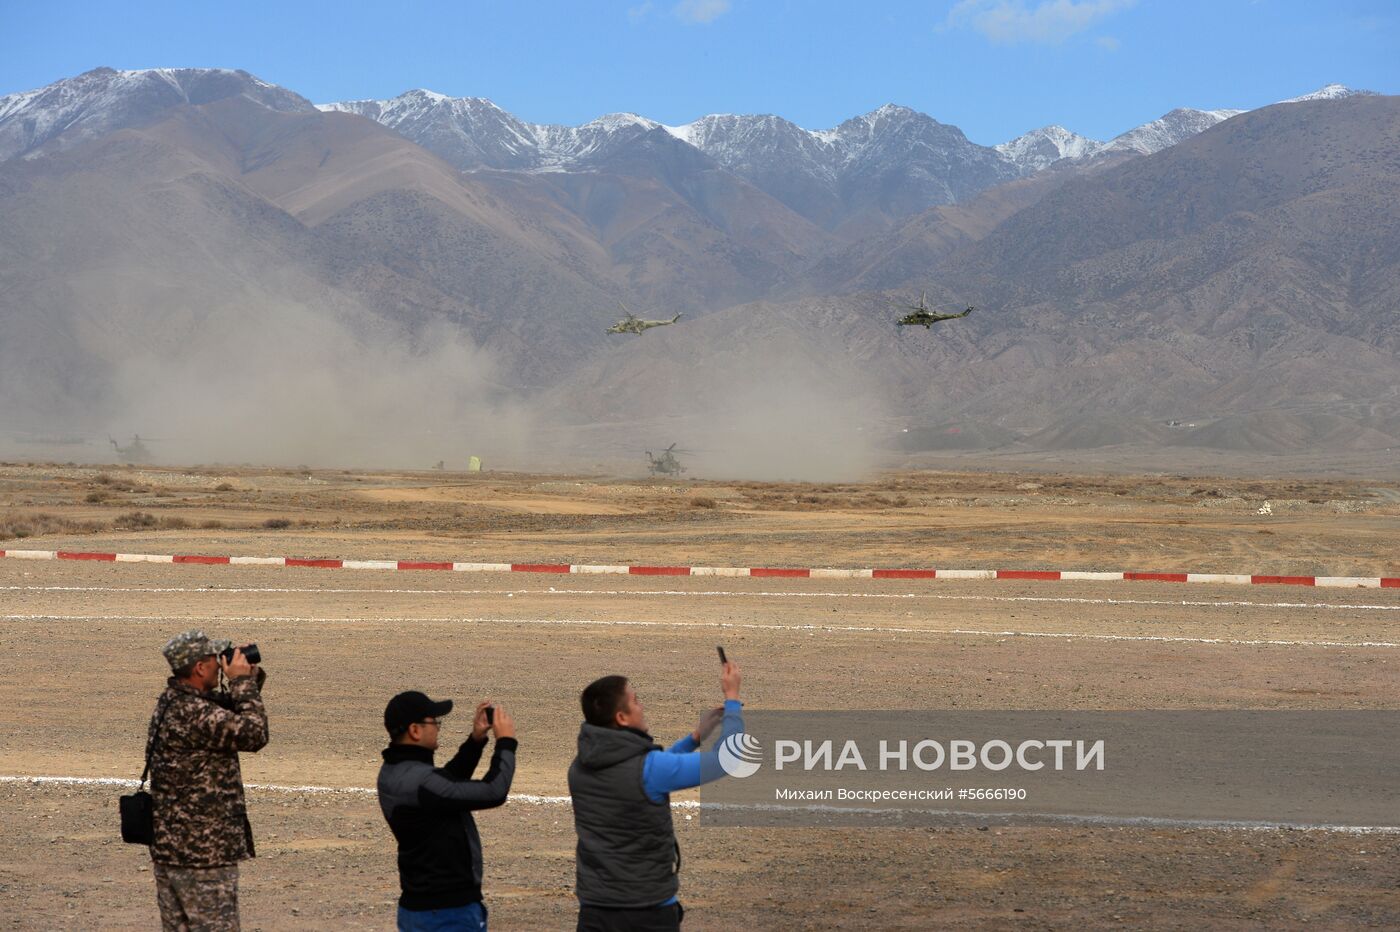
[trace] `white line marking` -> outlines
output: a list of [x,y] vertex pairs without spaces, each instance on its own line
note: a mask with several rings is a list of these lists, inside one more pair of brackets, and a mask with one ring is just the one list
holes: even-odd
[[[1400,642],[1376,641],[1332,641],[1265,639],[1240,639],[1174,636],[1100,634],[1007,630],[921,628],[874,626],[765,624],[730,622],[701,622],[630,620],[515,618],[487,617],[325,617],[303,616],[213,615],[201,616],[178,613],[182,621],[313,624],[352,623],[396,624],[433,623],[563,626],[696,628],[777,631],[972,636],[1002,638],[1019,637],[1055,639],[1216,644],[1238,646],[1270,646],[1336,648],[1400,648]],[[172,615],[59,615],[45,614],[0,614],[1,621],[169,621]]]
[[133,587],[12,585],[0,587],[0,591],[117,592],[201,594],[250,593],[307,594],[410,594],[544,596],[714,597],[879,599],[986,602],[1169,606],[1214,608],[1235,607],[1278,609],[1385,611],[1400,611],[1400,604],[1386,605],[1336,603],[1178,600],[1162,600],[1068,597],[957,595],[920,592],[914,593],[781,592],[777,591],[689,590],[543,589],[315,588],[270,587]]
[[[38,776],[6,775],[0,777],[0,784],[18,784],[137,787],[138,780],[122,778],[55,776]],[[374,797],[378,792],[373,788],[245,783],[246,790],[304,795],[345,795]],[[557,805],[570,803],[570,797],[512,793],[509,800],[533,804]],[[698,808],[698,802],[678,801],[671,805],[682,808]]]
[[[971,821],[988,820],[1040,819],[1061,822],[1163,827],[1240,829],[1247,830],[1298,830],[1350,834],[1398,834],[1400,830],[1398,826],[1356,826],[1332,824],[1312,824],[1276,823],[1248,820],[1212,820],[1170,819],[1141,816],[1107,816],[1049,813],[982,813],[954,810],[930,810],[906,808],[881,809],[862,807],[747,805],[708,804],[691,800],[678,800],[671,803],[672,808],[689,810],[712,809],[735,809],[795,812],[820,811],[831,813],[892,814],[909,812],[954,817]],[[139,781],[125,778],[3,775],[0,784],[135,787]],[[377,791],[371,788],[247,783],[244,788],[251,791],[307,795],[377,796]],[[559,806],[571,804],[570,796],[511,793],[508,801],[537,805]]]

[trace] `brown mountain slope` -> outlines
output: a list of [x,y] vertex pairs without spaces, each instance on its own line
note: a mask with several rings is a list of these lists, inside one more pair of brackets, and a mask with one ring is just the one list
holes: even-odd
[[1111,307],[1121,327],[1156,325],[1236,341],[1258,352],[1286,338],[1289,329],[1314,327],[1392,350],[1400,343],[1400,323],[1392,312],[1400,291],[1400,177],[1400,98],[1359,97],[1278,105],[1235,117],[1171,149],[1093,176],[1071,181],[942,264],[940,271],[950,286],[981,291],[1009,310],[1041,314],[1046,307],[1074,315]]
[[[64,321],[97,315],[123,320],[137,343],[171,330],[162,315],[193,305],[205,316],[247,314],[238,307],[296,303],[319,309],[356,308],[355,332],[376,332],[393,343],[436,321],[464,331],[467,338],[498,353],[507,379],[557,368],[591,338],[599,342],[607,319],[582,313],[579,305],[606,309],[613,295],[605,253],[575,218],[563,211],[541,212],[528,202],[504,202],[426,152],[367,120],[341,114],[279,113],[238,97],[198,107],[178,107],[154,125],[112,133],[58,156],[8,164],[0,172],[0,211],[30,222],[8,225],[4,275],[17,283],[0,302],[4,318],[39,317],[51,323],[35,335],[28,356],[70,358],[79,348],[120,361],[128,349],[122,341],[58,339]],[[103,367],[94,361],[80,369],[87,374]],[[43,248],[55,241],[67,244],[60,252]],[[531,329],[547,335],[537,342],[528,338]]]
[[135,134],[116,134],[47,159],[6,165],[0,179],[0,312],[6,338],[0,342],[0,365],[9,402],[42,410],[65,408],[99,414],[111,398],[113,387],[140,363],[176,362],[199,346],[224,341],[244,327],[255,329],[279,312],[300,318],[304,309],[357,331],[371,319],[353,298],[314,275],[314,252],[296,220],[189,154]]
[[992,187],[964,203],[934,207],[914,217],[890,232],[857,241],[821,257],[810,268],[799,285],[807,294],[844,293],[906,287],[916,290],[938,287],[937,264],[959,250],[981,240],[1018,212],[1035,204],[1067,182],[1127,160],[1125,155],[1088,164],[1058,166],[1027,178]]
[[[1280,105],[1229,121],[1174,149],[1067,182],[942,261],[930,284],[930,298],[942,307],[979,306],[968,319],[895,333],[892,323],[908,294],[858,295],[736,308],[637,348],[629,358],[603,360],[570,382],[575,406],[599,396],[629,408],[719,412],[737,373],[802,364],[807,380],[840,396],[868,398],[871,417],[909,418],[922,425],[966,418],[1027,434],[1059,424],[1036,440],[1052,447],[1089,448],[1105,444],[1150,442],[1160,433],[1153,423],[1179,419],[1222,426],[1190,435],[1189,442],[1230,449],[1238,432],[1240,449],[1274,452],[1333,442],[1369,449],[1395,436],[1382,428],[1400,410],[1396,284],[1400,263],[1400,101],[1393,97]],[[1107,432],[1084,428],[1099,421],[1120,426]],[[1283,420],[1252,417],[1260,411],[1282,412]],[[651,384],[659,361],[668,381]],[[1189,440],[1174,430],[1160,442]]]

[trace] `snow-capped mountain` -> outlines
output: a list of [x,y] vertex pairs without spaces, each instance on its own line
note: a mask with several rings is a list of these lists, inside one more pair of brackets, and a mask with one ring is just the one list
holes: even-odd
[[152,122],[169,108],[185,104],[197,105],[242,95],[274,110],[293,112],[314,110],[311,102],[284,88],[265,82],[242,70],[157,68],[121,72],[104,66],[35,90],[0,97],[0,160],[31,154],[45,146],[63,149],[111,130]]
[[383,124],[463,170],[562,171],[580,170],[644,135],[664,129],[660,124],[633,114],[609,114],[577,127],[527,123],[482,97],[456,98],[417,88],[390,100],[361,100],[320,105],[320,110],[354,113]]
[[1284,100],[1279,103],[1292,103],[1319,100],[1331,100],[1354,96],[1376,96],[1376,92],[1362,89],[1353,89],[1337,83],[1331,83],[1313,92]]
[[[609,114],[579,126],[529,123],[481,97],[454,98],[418,88],[389,100],[359,100],[314,106],[301,96],[244,72],[219,69],[154,69],[127,71],[100,68],[40,89],[0,97],[0,160],[66,148],[111,130],[154,123],[172,108],[241,96],[276,111],[338,111],[371,118],[465,171],[600,173],[659,179],[688,200],[705,199],[708,173],[725,172],[765,193],[821,228],[854,237],[886,228],[932,206],[962,202],[999,183],[1033,174],[1055,163],[1088,163],[1104,155],[1123,157],[1160,152],[1243,111],[1178,109],[1102,143],[1058,126],[1047,126],[992,148],[970,142],[958,128],[906,107],[889,104],[825,130],[809,130],[775,115],[710,115],[681,126],[668,126],[632,113]],[[1363,93],[1333,84],[1291,101],[1332,99]]]
[[[1035,130],[995,147],[998,152],[1016,164],[1023,174],[1032,174],[1062,159],[1081,161],[1108,154],[1153,154],[1175,145],[1223,121],[1246,111],[1235,109],[1202,110],[1190,108],[1177,108],[1157,119],[1133,128],[1104,143],[1078,134],[1057,125]],[[1351,89],[1339,84],[1329,84],[1314,92],[1285,100],[1280,103],[1338,99],[1356,95],[1371,95],[1375,92]]]
[[906,107],[890,104],[826,130],[807,130],[777,116],[712,115],[669,131],[700,149],[726,168],[824,226],[833,227],[855,216],[879,214],[897,219],[930,206],[955,202],[1017,175],[1017,169],[994,150],[969,142],[960,130]]
[[1116,154],[1150,154],[1164,150],[1213,126],[1222,121],[1245,111],[1225,109],[1206,111],[1179,107],[1157,119],[1131,129],[1107,142],[1103,142],[1079,135],[1061,126],[1055,125],[1032,131],[996,147],[997,151],[1016,165],[1022,175],[1032,174],[1062,160],[1081,162],[1103,155]]
[[[1054,124],[991,148],[971,143],[960,130],[912,109],[890,104],[826,130],[809,130],[776,115],[713,114],[680,126],[668,126],[635,114],[610,114],[578,127],[526,123],[483,98],[455,98],[416,89],[391,100],[323,104],[320,109],[358,113],[399,132],[463,170],[559,171],[619,171],[618,158],[643,171],[650,156],[686,162],[681,151],[664,143],[662,133],[705,154],[720,166],[830,230],[864,217],[856,232],[869,231],[869,220],[880,226],[936,205],[960,202],[998,183],[1036,173],[1057,162],[1082,163],[1103,155],[1128,156],[1160,152],[1244,110],[1179,108],[1103,143]],[[1331,99],[1358,93],[1337,84],[1293,100]]]
[[1104,148],[1104,143],[1079,135],[1059,125],[1052,125],[1035,130],[995,147],[996,151],[1016,165],[1024,175],[1041,170],[1062,159],[1079,160],[1093,155]]
[[1188,108],[1177,108],[1160,117],[1117,136],[1103,147],[1102,152],[1130,151],[1145,154],[1151,154],[1170,147],[1244,111],[1227,109],[1205,111]]
[[[452,98],[418,89],[389,101],[359,101],[321,105],[321,109],[356,113],[375,120],[409,138],[463,170],[496,169],[532,171],[620,170],[619,158],[639,170],[642,149],[684,161],[676,146],[694,149],[823,226],[834,227],[854,214],[875,212],[899,218],[935,205],[954,202],[1022,172],[993,149],[969,142],[960,130],[906,107],[888,105],[824,131],[811,131],[776,116],[712,115],[682,126],[667,126],[634,114],[611,114],[577,127],[525,123],[483,98]],[[707,159],[695,167],[712,168]]]
[[744,175],[760,175],[777,170],[792,170],[829,181],[835,181],[840,158],[836,142],[836,131],[810,131],[776,115],[749,115],[713,114],[684,125],[667,128],[673,135],[705,152],[725,167]]
[[484,167],[514,170],[536,169],[540,163],[539,143],[535,126],[520,120],[484,98],[453,98],[427,90],[415,89],[390,100],[360,100],[320,105],[321,110],[353,113],[376,121],[411,139],[458,167],[466,169]]

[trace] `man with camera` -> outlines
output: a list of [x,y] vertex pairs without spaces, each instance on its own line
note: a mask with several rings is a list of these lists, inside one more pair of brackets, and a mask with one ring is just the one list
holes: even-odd
[[714,781],[724,775],[715,746],[705,753],[697,750],[723,718],[722,740],[743,732],[739,665],[723,659],[721,682],[724,706],[703,713],[694,732],[665,749],[649,734],[644,707],[634,687],[623,676],[608,676],[591,683],[580,696],[584,719],[578,738],[578,752],[567,774],[576,827],[576,892],[580,906],[577,928],[580,932],[679,929],[684,912],[678,900],[680,856],[671,817],[669,793]]
[[[407,691],[392,697],[385,710],[384,722],[392,743],[382,752],[383,760],[377,783],[380,806],[398,845],[398,865],[401,889],[397,919],[400,932],[486,931],[488,913],[482,900],[483,864],[481,840],[471,812],[500,806],[506,801],[514,774],[517,743],[512,715],[505,708],[486,699],[476,707],[471,732],[448,764],[436,769],[434,759],[445,717],[452,709],[452,700],[434,701],[420,691]],[[471,779],[485,748],[488,731],[497,737],[489,767],[481,779]]]
[[[228,640],[208,638],[203,631],[193,630],[175,636],[162,649],[172,673],[152,715],[147,744],[153,806],[153,835],[150,847],[163,930],[238,930],[239,924],[237,897],[238,861],[255,856],[251,828],[247,817],[238,752],[257,752],[268,742],[268,719],[259,692],[267,674],[254,664],[260,660],[255,644],[236,649]],[[218,690],[221,674],[227,681],[227,690]]]

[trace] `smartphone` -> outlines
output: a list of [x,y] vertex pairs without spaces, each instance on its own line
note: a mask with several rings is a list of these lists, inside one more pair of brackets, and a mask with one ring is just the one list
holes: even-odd
[[727,663],[727,658],[723,646],[717,646],[717,650],[720,662],[723,664]]
[[494,706],[488,705],[485,709],[485,714],[488,725],[494,725]]

